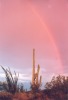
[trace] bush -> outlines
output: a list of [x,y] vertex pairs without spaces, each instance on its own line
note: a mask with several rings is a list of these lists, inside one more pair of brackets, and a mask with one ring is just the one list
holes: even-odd
[[0,92],[0,100],[12,100],[13,98],[12,94],[11,94],[7,92]]
[[5,68],[1,66],[5,74],[6,78],[6,83],[3,83],[3,86],[6,91],[11,93],[14,94],[19,91],[18,84],[17,86],[18,78],[19,74],[17,77],[16,72],[14,72],[14,78],[13,76],[10,70],[11,69],[5,69]]
[[39,92],[40,90],[41,84],[36,84],[38,85],[34,84],[34,86],[31,82],[30,84],[31,84],[30,88],[33,93]]

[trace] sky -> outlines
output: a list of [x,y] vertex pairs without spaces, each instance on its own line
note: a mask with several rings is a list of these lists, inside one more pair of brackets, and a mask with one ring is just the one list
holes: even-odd
[[[66,0],[0,0],[0,65],[1,65],[6,68],[10,67],[10,68],[12,72],[15,71],[18,73],[20,73],[19,80],[25,82],[31,81],[32,77],[32,53],[33,48],[35,48],[36,66],[37,69],[37,65],[40,64],[40,75],[42,75],[42,80],[45,82],[49,81],[53,75],[55,75],[62,74],[67,75],[68,71],[68,1]],[[1,68],[0,69],[0,79],[4,78],[4,74]]]

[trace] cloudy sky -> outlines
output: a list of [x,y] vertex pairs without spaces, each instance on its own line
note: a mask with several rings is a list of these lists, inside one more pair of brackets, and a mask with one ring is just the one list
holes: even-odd
[[[41,73],[43,77],[43,81],[45,81],[45,82],[51,79],[52,76],[58,74],[67,74],[68,72],[68,1],[66,0],[0,0],[0,65],[1,65],[6,68],[10,67],[13,73],[14,69],[18,74],[19,71],[20,75],[20,80],[25,81],[31,80],[32,68],[32,52],[33,48],[35,48],[36,54],[36,68],[39,62],[41,68],[40,75]],[[4,75],[2,70],[0,67],[0,74],[1,80],[3,76],[4,78]]]

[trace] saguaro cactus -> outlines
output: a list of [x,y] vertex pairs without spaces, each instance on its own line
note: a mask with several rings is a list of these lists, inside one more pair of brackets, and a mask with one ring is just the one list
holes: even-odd
[[37,74],[35,71],[35,49],[33,49],[33,61],[32,74],[32,85],[38,85],[39,84],[40,86],[42,78],[40,75],[40,80],[39,82],[39,77],[40,65],[38,63]]

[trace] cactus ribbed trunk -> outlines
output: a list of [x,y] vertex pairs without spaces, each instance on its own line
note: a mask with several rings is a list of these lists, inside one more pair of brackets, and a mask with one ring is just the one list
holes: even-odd
[[38,64],[37,73],[35,71],[35,49],[33,49],[33,61],[32,74],[32,84],[35,85],[41,84],[41,76],[40,79],[40,83],[39,80],[39,76],[40,66]]

